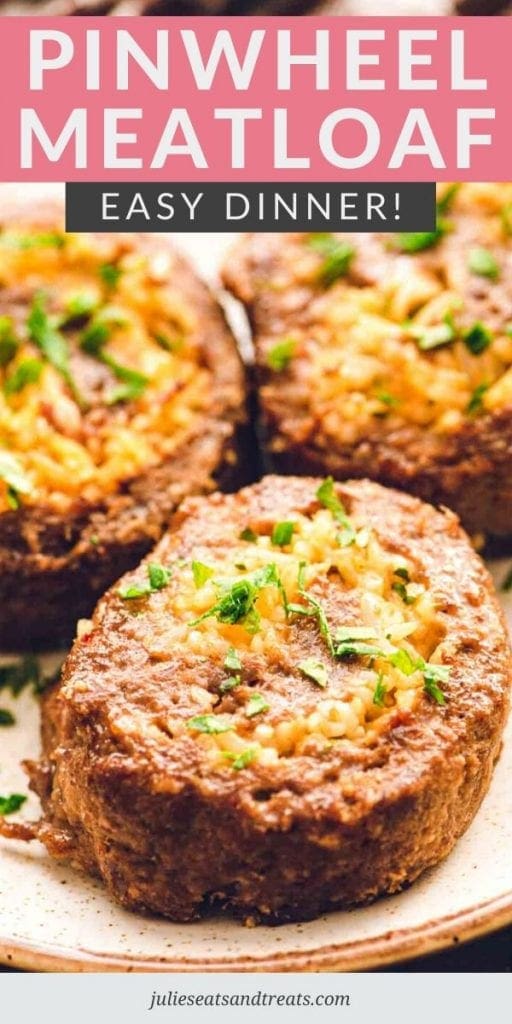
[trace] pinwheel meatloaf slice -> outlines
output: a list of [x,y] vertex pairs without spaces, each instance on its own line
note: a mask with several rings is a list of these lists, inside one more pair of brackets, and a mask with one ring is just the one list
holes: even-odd
[[[41,763],[31,767],[33,784],[43,800],[44,820],[33,831],[52,854],[101,877],[114,897],[127,907],[189,922],[214,904],[254,920],[284,921],[304,918],[400,889],[447,854],[473,817],[488,786],[506,715],[511,671],[510,653],[502,616],[488,574],[452,513],[441,513],[415,498],[364,480],[336,486],[331,480],[269,477],[240,493],[188,499],[154,553],[106,595],[72,649],[59,686],[43,701],[44,753]],[[4,823],[3,832],[26,837],[27,827]]]
[[271,464],[282,471],[329,473],[336,477],[365,476],[414,492],[422,498],[454,508],[468,531],[510,538],[512,530],[512,183],[447,185],[439,189],[437,231],[394,235],[262,235],[242,238],[224,271],[227,284],[246,305],[253,326],[259,372],[261,410]]
[[240,483],[239,441],[244,422],[244,375],[233,338],[213,297],[163,236],[64,234],[61,212],[31,207],[0,213],[0,642],[2,649],[52,644],[73,636],[78,618],[91,612],[97,598],[123,572],[134,565],[158,541],[179,501],[187,494]]

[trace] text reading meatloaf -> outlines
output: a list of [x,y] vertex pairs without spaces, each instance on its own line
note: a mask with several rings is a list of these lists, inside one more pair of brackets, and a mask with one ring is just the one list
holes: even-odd
[[74,633],[77,618],[91,612],[95,600],[121,573],[138,562],[160,537],[183,494],[212,489],[214,476],[221,483],[236,479],[238,430],[244,420],[244,379],[234,342],[214,300],[166,239],[136,235],[72,235],[63,233],[60,211],[40,212],[33,207],[9,215],[0,212],[0,646],[50,645]]
[[430,232],[375,235],[292,234],[250,236],[241,240],[225,272],[227,284],[247,306],[254,330],[260,385],[260,399],[268,450],[275,466],[285,472],[328,472],[337,477],[366,476],[409,490],[426,499],[455,509],[470,532],[509,536],[512,532],[512,183],[445,185],[439,189],[437,230]]
[[397,890],[447,854],[471,820],[488,786],[506,716],[511,658],[503,621],[487,572],[453,516],[375,483],[269,477],[235,495],[188,499],[154,553],[107,594],[75,643],[59,685],[44,699],[44,756],[30,771],[44,808],[44,820],[36,827],[3,823],[4,834],[40,838],[51,853],[101,877],[122,904],[188,922],[213,905],[226,907],[248,919],[296,920]]

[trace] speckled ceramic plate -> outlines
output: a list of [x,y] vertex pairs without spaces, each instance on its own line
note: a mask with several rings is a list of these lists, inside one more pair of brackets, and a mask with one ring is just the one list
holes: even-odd
[[[512,726],[489,792],[473,824],[447,860],[401,894],[355,911],[334,913],[303,925],[249,928],[233,921],[221,918],[184,926],[127,913],[112,903],[100,884],[53,863],[38,844],[26,845],[0,841],[0,962],[35,970],[214,971],[356,970],[416,956],[486,932],[512,921],[512,791]],[[19,762],[38,753],[38,712],[35,699],[25,692],[14,705],[18,725],[0,732],[0,792],[27,790]],[[231,236],[177,236],[204,275],[211,276]],[[38,815],[37,801],[32,796],[23,810],[28,818]],[[509,566],[504,561],[492,567],[498,583]],[[512,594],[507,602],[512,627]]]

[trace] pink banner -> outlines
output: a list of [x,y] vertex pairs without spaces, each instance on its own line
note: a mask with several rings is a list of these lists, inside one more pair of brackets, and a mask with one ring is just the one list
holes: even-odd
[[512,178],[509,75],[512,47],[512,19],[462,18],[39,18],[2,18],[0,41],[1,134],[0,176],[3,181],[334,181],[499,180]]

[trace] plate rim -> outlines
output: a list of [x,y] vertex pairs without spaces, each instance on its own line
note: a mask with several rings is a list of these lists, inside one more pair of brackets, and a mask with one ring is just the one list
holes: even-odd
[[512,923],[512,889],[500,896],[455,913],[412,928],[390,930],[382,935],[345,944],[332,944],[315,949],[278,953],[268,956],[247,956],[203,959],[162,957],[149,958],[97,953],[87,949],[68,950],[56,945],[41,946],[0,936],[0,963],[9,968],[40,972],[95,973],[240,973],[338,972],[358,971],[393,965],[475,939]]

